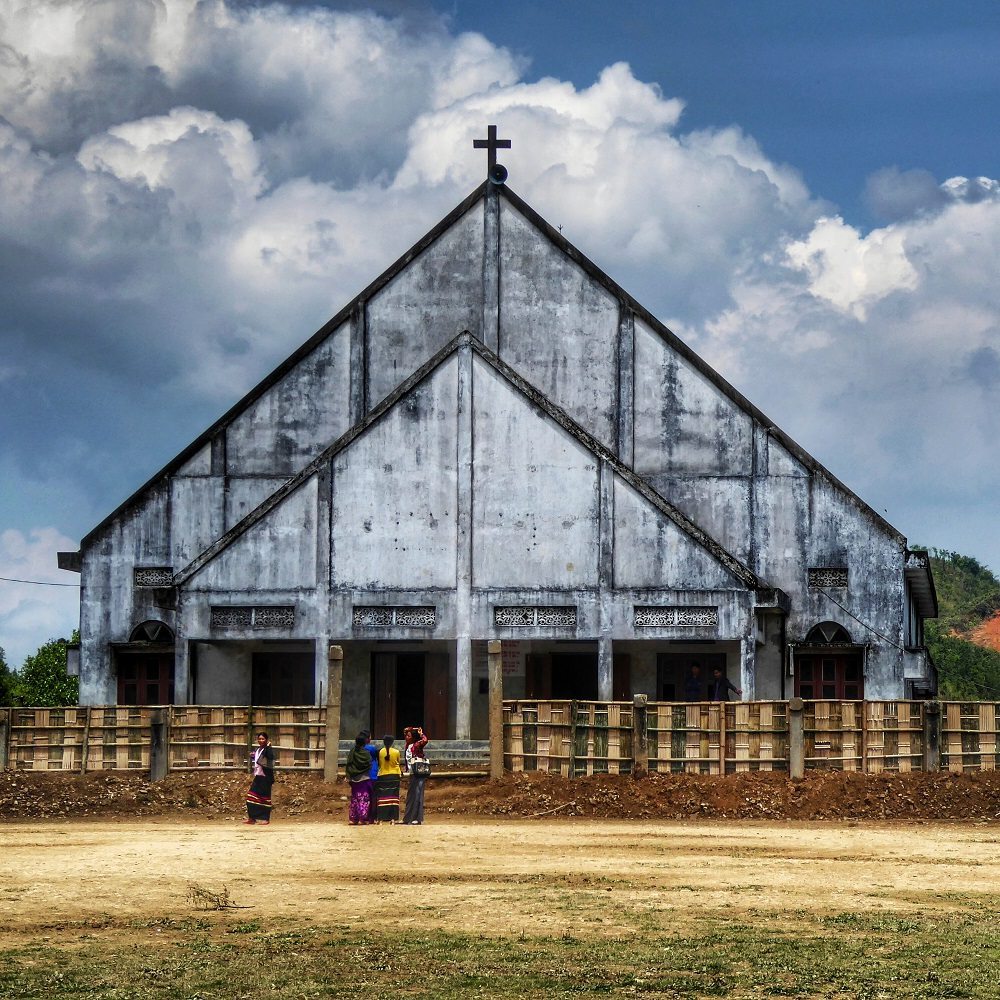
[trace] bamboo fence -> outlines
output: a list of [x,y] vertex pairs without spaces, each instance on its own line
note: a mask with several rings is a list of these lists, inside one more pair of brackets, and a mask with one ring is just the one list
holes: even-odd
[[[644,753],[649,771],[716,775],[753,771],[789,771],[792,738],[789,702],[657,703],[522,700],[503,702],[503,754],[505,770],[545,772],[567,776],[633,773],[637,755]],[[275,749],[277,766],[284,770],[323,771],[325,756],[325,708],[309,706],[97,706],[56,708],[11,708],[7,714],[6,744],[0,745],[0,758],[15,770],[75,772],[150,770],[155,730],[162,742],[169,771],[245,770],[256,731],[266,730]],[[806,769],[905,773],[936,765],[937,755],[928,751],[940,745],[940,769],[956,773],[1000,768],[1000,702],[941,702],[939,728],[936,705],[911,701],[806,701],[799,716]]]
[[999,763],[998,731],[1000,733],[1000,702],[948,702],[942,704],[941,752],[942,769],[954,772],[996,770]]

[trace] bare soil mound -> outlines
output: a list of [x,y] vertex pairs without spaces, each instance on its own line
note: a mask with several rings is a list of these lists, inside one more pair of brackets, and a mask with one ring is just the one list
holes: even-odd
[[[519,818],[543,816],[654,819],[717,818],[721,819],[1000,820],[1000,772],[957,774],[867,774],[811,771],[803,781],[792,781],[778,773],[747,773],[722,777],[651,774],[640,779],[606,775],[569,779],[538,773],[507,775],[499,781],[465,778],[430,778],[426,793],[427,813]],[[7,819],[46,818],[200,817],[224,820],[242,814],[248,778],[240,773],[182,773],[153,784],[140,774],[116,772],[81,775],[8,771],[0,775],[0,817]],[[278,817],[338,815],[345,811],[348,788],[343,782],[327,786],[317,774],[280,773],[273,794]]]

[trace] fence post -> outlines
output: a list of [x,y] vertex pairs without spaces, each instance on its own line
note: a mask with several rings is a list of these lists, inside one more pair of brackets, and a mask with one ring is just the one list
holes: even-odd
[[326,737],[324,767],[324,780],[328,782],[337,781],[340,736],[342,680],[343,668],[343,651],[340,645],[330,645],[328,652],[327,694],[325,728]]
[[788,701],[789,760],[789,770],[790,778],[797,780],[804,778],[805,764],[804,715],[804,704],[802,698],[794,697]]
[[494,780],[502,779],[504,768],[503,687],[502,656],[502,643],[498,640],[490,640],[487,647],[488,651],[489,730],[490,778]]
[[568,777],[572,778],[575,777],[576,748],[577,728],[577,701],[571,700],[569,708],[570,717],[569,720],[569,746]]
[[940,770],[941,761],[940,740],[941,705],[936,701],[929,701],[924,704],[923,723],[923,742],[924,746],[923,759],[923,768],[925,772],[936,772]]
[[646,741],[647,713],[647,704],[648,696],[644,694],[635,694],[633,699],[632,735],[633,751],[633,777],[639,777],[645,775],[648,770],[648,755]]
[[719,702],[719,776],[726,776],[726,754],[727,732],[727,715],[728,701]]
[[10,718],[10,710],[6,709],[0,709],[0,772],[4,771],[8,768],[9,754]]
[[85,709],[80,761],[80,770],[81,774],[86,774],[88,766],[89,756],[89,744],[93,705],[88,705]]
[[160,781],[166,778],[168,769],[167,734],[166,712],[163,708],[152,711],[150,719],[151,740],[150,751],[150,781]]

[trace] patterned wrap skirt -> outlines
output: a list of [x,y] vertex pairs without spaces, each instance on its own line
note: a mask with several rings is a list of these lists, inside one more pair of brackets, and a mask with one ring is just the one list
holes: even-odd
[[399,805],[401,776],[397,774],[380,775],[376,780],[375,787],[377,806],[376,817],[379,822],[394,822],[399,820]]
[[248,819],[255,821],[269,821],[272,809],[271,794],[273,783],[273,779],[266,776],[254,775],[246,799]]
[[351,781],[351,792],[349,804],[349,822],[353,825],[374,823],[373,790],[373,783],[370,777],[366,777]]

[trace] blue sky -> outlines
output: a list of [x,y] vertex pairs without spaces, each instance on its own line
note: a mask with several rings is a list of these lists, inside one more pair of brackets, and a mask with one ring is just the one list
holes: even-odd
[[[511,186],[914,543],[963,551],[1000,571],[1000,537],[995,530],[1000,478],[1000,299],[995,269],[1000,245],[1000,9],[991,3],[633,2],[288,4],[182,0],[0,0],[0,250],[0,577],[72,585],[54,561],[312,333],[473,188],[484,166],[470,144],[493,121],[515,142],[507,156]],[[0,644],[15,667],[46,638],[69,634],[77,621],[74,589],[0,581]]]

